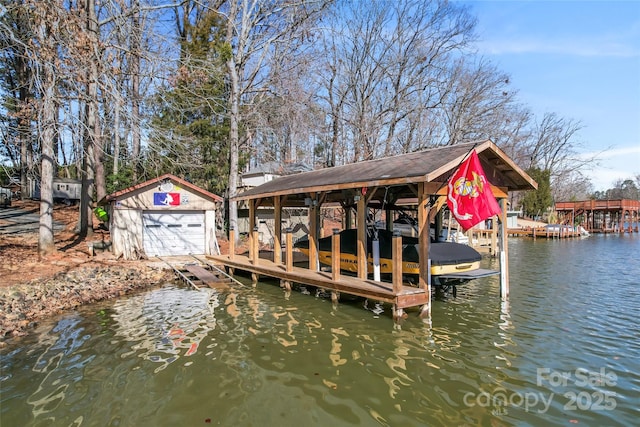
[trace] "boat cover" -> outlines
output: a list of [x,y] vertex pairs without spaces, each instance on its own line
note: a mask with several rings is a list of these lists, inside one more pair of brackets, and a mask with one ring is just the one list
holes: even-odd
[[[467,245],[451,242],[432,242],[429,245],[429,255],[432,265],[451,265],[476,262],[481,260],[481,254],[473,248]],[[387,259],[392,259],[392,243],[393,233],[387,230],[383,229],[374,232],[370,229],[367,238],[367,248],[368,254],[372,254],[372,241],[376,235],[379,241],[380,253],[380,258]],[[357,229],[348,229],[340,232],[340,253],[357,254]],[[418,239],[417,237],[402,236],[402,241],[403,247],[402,256],[404,262],[418,262],[418,253],[417,249]],[[319,240],[319,251],[331,251],[331,244],[332,238],[329,236]],[[307,238],[303,238],[295,244],[296,247],[308,249],[309,243]]]

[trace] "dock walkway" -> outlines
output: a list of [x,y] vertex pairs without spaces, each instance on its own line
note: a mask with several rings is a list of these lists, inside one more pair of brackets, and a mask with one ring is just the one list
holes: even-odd
[[172,268],[178,277],[188,284],[197,289],[205,287],[221,290],[226,290],[233,281],[224,271],[222,265],[218,266],[192,256],[193,261],[183,262],[170,262],[166,259],[158,257],[160,259]]
[[[422,306],[430,301],[427,290],[416,287],[403,285],[398,293],[394,293],[392,283],[363,280],[352,276],[340,275],[337,280],[333,280],[331,272],[315,271],[300,267],[292,267],[290,271],[286,271],[286,265],[277,264],[268,259],[258,258],[256,262],[252,262],[247,256],[235,255],[231,260],[228,255],[213,256],[209,255],[207,258],[215,263],[224,265],[230,268],[246,271],[258,276],[262,275],[276,278],[289,283],[300,283],[315,286],[332,291],[366,298],[395,305],[399,309]],[[253,281],[258,281],[256,276]]]
[[193,277],[198,281],[207,286],[211,288],[216,288],[227,287],[231,280],[214,271],[205,269],[205,268],[199,265],[193,264],[185,264],[183,268]]
[[530,227],[528,228],[521,228],[515,229],[511,228],[506,231],[509,236],[523,237],[544,238],[556,239],[582,237],[583,235],[580,231],[563,229],[551,229],[543,227],[538,227],[536,228]]

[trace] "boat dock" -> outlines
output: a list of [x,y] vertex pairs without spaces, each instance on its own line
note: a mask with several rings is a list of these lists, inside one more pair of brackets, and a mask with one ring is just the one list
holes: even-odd
[[627,233],[640,232],[640,200],[622,199],[615,199],[611,200],[591,200],[560,202],[556,202],[555,209],[559,217],[563,218],[573,223],[580,223],[590,233]]
[[508,229],[507,232],[509,236],[524,237],[555,239],[582,237],[584,234],[572,227],[527,227],[529,228],[515,229]]
[[[405,308],[420,307],[420,316],[430,314],[432,294],[430,248],[430,225],[435,223],[437,236],[442,226],[442,208],[446,205],[448,180],[472,150],[476,151],[487,175],[493,178],[488,188],[499,201],[502,213],[493,220],[493,235],[500,253],[500,297],[505,301],[508,297],[508,257],[506,231],[506,216],[508,192],[536,189],[537,184],[490,140],[482,142],[440,147],[423,151],[366,161],[279,177],[237,195],[232,200],[248,209],[248,256],[235,254],[237,224],[232,223],[229,230],[229,249],[226,255],[208,255],[207,259],[216,264],[224,265],[231,276],[236,269],[250,272],[255,285],[261,275],[278,279],[283,288],[290,290],[293,283],[311,285],[331,291],[332,299],[337,302],[341,293],[392,304],[393,319],[403,318]],[[367,232],[371,220],[384,216],[389,231],[393,231],[393,218],[397,210],[409,206],[415,213],[415,228],[418,240],[416,268],[418,272],[415,287],[403,283],[403,248],[400,233],[394,233],[391,263],[392,278],[390,283],[370,279],[367,243]],[[341,274],[341,264],[339,229],[333,229],[330,270],[324,272],[320,267],[318,243],[322,236],[321,207],[339,210],[341,218],[340,228],[357,230],[352,261],[355,277]],[[308,213],[308,269],[293,265],[292,225],[284,226],[287,222],[283,214],[284,208],[305,209]],[[268,234],[259,232],[262,221],[257,220],[259,209],[270,212]],[[260,257],[259,247],[266,241],[269,247],[275,248],[272,261]]]
[[232,271],[237,269],[252,273],[252,283],[256,284],[260,276],[264,276],[279,279],[283,288],[290,290],[292,283],[299,283],[319,287],[331,291],[332,301],[337,302],[341,293],[371,299],[392,304],[399,309],[421,306],[429,302],[429,297],[425,289],[403,284],[394,290],[394,285],[389,282],[379,282],[367,279],[363,280],[356,277],[324,271],[313,271],[307,268],[277,264],[270,259],[259,258],[253,261],[248,256],[236,255],[231,259],[228,255],[208,256],[206,257],[214,262],[226,265]]

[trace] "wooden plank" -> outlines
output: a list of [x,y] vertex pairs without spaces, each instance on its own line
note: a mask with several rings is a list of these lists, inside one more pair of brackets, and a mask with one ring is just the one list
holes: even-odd
[[430,297],[424,292],[420,294],[411,294],[398,296],[396,304],[397,308],[407,308],[426,305],[428,306],[430,302]]
[[229,279],[225,278],[221,278],[218,276],[200,266],[192,264],[188,264],[183,267],[192,274],[200,281],[212,288],[220,289],[221,288],[228,288]]
[[231,267],[292,282],[301,283],[343,293],[394,304],[401,308],[417,306],[429,301],[429,297],[424,289],[408,286],[402,286],[399,293],[395,293],[391,283],[381,282],[349,276],[341,275],[339,281],[333,281],[331,273],[311,271],[305,268],[293,267],[288,271],[284,265],[276,265],[268,260],[261,259],[256,263],[251,263],[247,257],[238,255],[233,259],[223,256],[209,256],[207,258]]

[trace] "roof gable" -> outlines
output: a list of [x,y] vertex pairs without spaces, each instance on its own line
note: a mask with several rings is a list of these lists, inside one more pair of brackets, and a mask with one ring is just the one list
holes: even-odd
[[494,186],[504,187],[510,190],[526,190],[538,188],[536,182],[521,169],[501,150],[491,140],[478,143],[469,143],[440,147],[422,151],[306,172],[280,177],[239,194],[236,200],[259,198],[280,195],[288,195],[324,191],[334,191],[365,187],[410,184],[421,182],[446,182],[451,172],[459,166],[471,149],[475,148],[481,161],[488,179]]
[[115,200],[125,198],[134,193],[138,193],[146,190],[150,187],[157,186],[168,180],[184,188],[187,188],[193,192],[205,198],[215,202],[220,202],[224,200],[221,197],[216,195],[172,174],[165,174],[163,175],[116,192],[106,196],[99,204],[105,204]]

